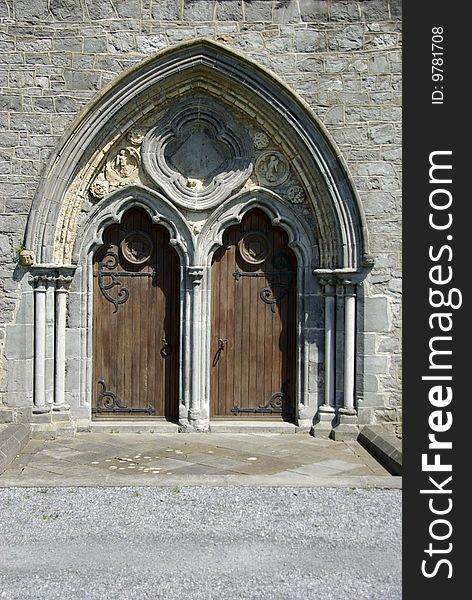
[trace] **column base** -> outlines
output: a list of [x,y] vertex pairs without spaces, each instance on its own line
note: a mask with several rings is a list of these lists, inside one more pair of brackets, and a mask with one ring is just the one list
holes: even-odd
[[35,415],[39,415],[46,414],[51,412],[51,406],[52,405],[48,404],[47,405],[37,406],[33,406],[32,410],[32,414]]
[[55,412],[60,412],[69,411],[71,406],[65,403],[63,404],[53,404],[52,409]]
[[333,428],[333,422],[335,417],[335,413],[333,407],[327,405],[323,405],[319,407],[315,422],[311,428],[310,433],[313,437],[320,438],[328,439],[330,435]]
[[356,412],[350,409],[339,409],[337,417],[337,423],[331,433],[331,439],[338,441],[354,441],[357,439],[359,432],[358,418]]

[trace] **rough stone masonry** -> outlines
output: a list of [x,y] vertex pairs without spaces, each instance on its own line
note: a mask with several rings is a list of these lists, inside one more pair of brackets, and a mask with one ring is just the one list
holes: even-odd
[[371,252],[376,264],[363,286],[363,335],[358,341],[358,406],[361,423],[386,422],[394,429],[401,420],[401,101],[401,0],[101,0],[0,0],[0,406],[23,406],[31,402],[33,352],[31,334],[32,310],[19,310],[19,284],[16,277],[18,251],[22,248],[27,218],[40,177],[55,146],[84,106],[124,71],[176,43],[201,37],[211,38],[237,50],[277,75],[308,103],[336,143],[351,174],[365,211]]

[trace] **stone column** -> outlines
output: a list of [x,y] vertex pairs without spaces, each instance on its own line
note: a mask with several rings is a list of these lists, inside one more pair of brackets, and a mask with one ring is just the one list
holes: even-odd
[[34,294],[34,305],[35,309],[34,318],[34,400],[33,413],[42,413],[49,412],[50,406],[46,404],[45,384],[46,360],[46,300],[47,280],[45,275],[37,275],[33,280],[35,285]]
[[202,370],[203,328],[205,325],[202,321],[202,290],[201,285],[204,273],[204,267],[198,266],[192,266],[188,268],[188,274],[192,282],[191,317],[190,321],[191,333],[191,345],[189,354],[191,374],[191,388],[189,408],[189,421],[194,430],[199,431],[208,431],[209,427],[209,420],[202,418],[201,408],[202,392]]
[[334,283],[332,279],[321,277],[320,282],[324,287],[324,327],[325,331],[324,336],[324,403],[318,408],[317,421],[312,428],[312,432],[315,437],[329,437],[332,429],[332,422],[335,415],[335,372],[336,368],[335,363],[335,308],[336,304]]
[[55,389],[53,409],[57,411],[68,410],[69,406],[65,402],[65,379],[66,349],[65,345],[66,327],[67,295],[70,283],[72,278],[61,275],[56,279],[56,316],[55,339],[55,347],[56,351],[55,358]]
[[45,275],[46,283],[46,296],[45,319],[45,403],[51,408],[54,401],[54,377],[55,343],[55,279],[53,274]]
[[356,301],[355,284],[350,280],[346,279],[343,281],[344,297],[344,343],[343,366],[343,406],[338,409],[338,423],[333,432],[333,438],[337,440],[356,439],[358,434],[357,417],[354,400],[355,392],[355,372],[356,356],[355,349],[356,327]]

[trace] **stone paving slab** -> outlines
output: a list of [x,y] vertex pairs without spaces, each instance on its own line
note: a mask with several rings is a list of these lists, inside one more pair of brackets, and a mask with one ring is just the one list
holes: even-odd
[[17,456],[0,478],[0,487],[21,486],[29,487],[70,486],[120,486],[225,485],[364,487],[401,488],[401,478],[392,476],[358,442],[339,442],[314,438],[307,435],[286,435],[278,433],[216,434],[135,434],[79,433],[74,438],[30,441],[23,453]]

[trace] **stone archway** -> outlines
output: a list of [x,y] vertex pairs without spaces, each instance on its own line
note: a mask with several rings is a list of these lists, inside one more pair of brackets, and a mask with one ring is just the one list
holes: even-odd
[[[27,227],[25,245],[35,253],[36,261],[30,270],[37,275],[36,308],[35,406],[40,413],[45,405],[43,389],[46,366],[42,343],[49,318],[55,318],[56,354],[54,358],[56,408],[65,406],[64,371],[69,358],[63,344],[66,311],[65,294],[70,281],[69,309],[78,315],[80,380],[74,397],[76,415],[91,414],[91,257],[101,242],[105,226],[119,221],[130,206],[142,206],[155,222],[166,227],[180,261],[179,297],[181,320],[180,334],[179,421],[181,428],[208,429],[210,416],[209,322],[211,301],[211,263],[227,227],[238,224],[251,207],[263,210],[273,226],[283,229],[297,260],[295,420],[307,426],[319,408],[332,420],[335,410],[334,343],[344,346],[343,382],[344,398],[340,413],[355,418],[354,393],[355,286],[371,268],[363,212],[343,162],[325,130],[302,100],[273,75],[224,46],[208,40],[199,40],[173,47],[127,73],[109,87],[84,111],[52,158],[36,196]],[[335,331],[334,304],[345,313],[343,329]],[[53,316],[47,304],[55,293],[58,307]],[[317,375],[324,369],[324,393]]]

